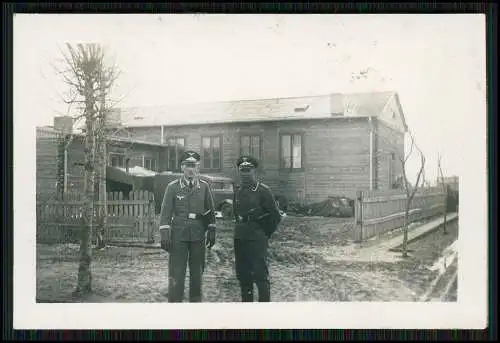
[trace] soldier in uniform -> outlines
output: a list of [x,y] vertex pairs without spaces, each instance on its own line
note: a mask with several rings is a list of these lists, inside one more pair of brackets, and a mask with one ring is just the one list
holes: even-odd
[[188,262],[190,275],[189,302],[201,302],[202,294],[202,277],[205,261],[205,246],[210,249],[215,244],[215,217],[213,196],[209,184],[199,178],[199,164],[200,158],[199,154],[193,151],[185,151],[181,157],[181,167],[184,175],[180,178],[169,183],[164,193],[160,215],[160,225],[161,247],[169,253],[168,270],[169,268],[168,297],[168,302],[182,302],[184,294],[184,284],[186,269]]
[[242,302],[254,302],[253,289],[254,283],[258,286],[258,302],[270,302],[270,285],[267,264],[267,258],[268,240],[277,227],[281,220],[281,215],[273,195],[269,187],[262,183],[257,181],[256,170],[258,163],[256,159],[251,156],[244,155],[239,158],[237,162],[239,173],[239,186],[235,193],[235,198],[233,203],[235,219],[234,246],[236,273],[241,289]]

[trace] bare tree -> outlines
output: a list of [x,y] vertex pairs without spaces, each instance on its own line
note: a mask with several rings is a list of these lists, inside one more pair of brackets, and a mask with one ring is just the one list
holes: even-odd
[[443,234],[447,235],[447,205],[446,207],[447,203],[446,201],[447,197],[447,188],[444,179],[441,163],[441,156],[442,155],[438,154],[438,170],[439,174],[438,179],[440,179],[440,183],[442,187],[445,197],[445,206],[443,212],[443,220],[444,218],[443,225]]
[[[84,189],[84,223],[81,232],[80,259],[77,286],[74,295],[83,295],[92,292],[92,275],[91,271],[92,249],[92,235],[94,227],[95,203],[95,185],[96,169],[99,173],[98,181],[105,180],[106,159],[104,131],[108,108],[105,100],[109,95],[119,74],[117,67],[113,64],[108,66],[106,62],[106,51],[98,44],[78,44],[74,46],[68,43],[65,50],[61,52],[63,58],[64,68],[56,70],[62,77],[69,89],[68,95],[64,100],[69,107],[76,106],[76,112],[75,121],[82,119],[84,123],[85,143],[85,153],[84,172],[85,176]],[[106,224],[106,220],[101,220],[101,226]],[[101,197],[106,198],[105,191]],[[105,230],[101,227],[100,234]]]
[[[422,184],[423,176],[425,165],[426,160],[424,155],[417,145],[416,145],[414,136],[412,132],[409,132],[410,141],[410,145],[408,153],[404,154],[404,156],[400,156],[400,160],[402,168],[402,178],[403,188],[406,194],[406,199],[404,219],[403,234],[403,246],[402,253],[403,257],[407,257],[408,253],[408,236],[409,218],[412,202],[417,191]],[[413,186],[408,179],[407,163],[409,159],[412,155],[415,148],[418,152],[420,157],[420,165],[416,180]]]

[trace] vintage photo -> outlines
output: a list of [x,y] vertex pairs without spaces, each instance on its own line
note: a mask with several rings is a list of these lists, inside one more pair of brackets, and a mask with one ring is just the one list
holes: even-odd
[[[485,143],[486,102],[484,17],[476,15],[167,15],[19,15],[14,19],[15,93],[15,155],[15,172],[18,198],[15,207],[29,202],[33,213],[15,216],[28,224],[16,224],[16,247],[30,253],[16,253],[15,268],[27,268],[22,277],[32,277],[33,300],[21,300],[32,308],[53,305],[61,310],[53,316],[60,318],[77,302],[95,306],[93,317],[114,305],[153,306],[158,311],[177,311],[221,302],[236,310],[243,303],[271,303],[275,306],[321,306],[336,314],[331,327],[345,325],[354,312],[368,320],[362,306],[378,306],[381,313],[367,327],[399,325],[432,325],[441,328],[483,324],[486,319],[486,232]],[[405,311],[413,320],[399,318],[394,306],[425,306],[426,310]],[[14,290],[19,294],[30,287],[15,276]],[[162,328],[160,320],[142,324],[146,328]],[[145,312],[130,310],[128,318]],[[438,314],[455,312],[457,319]],[[299,307],[289,315],[298,319]],[[51,318],[37,318],[48,326]],[[303,314],[315,315],[310,307]],[[220,318],[232,319],[229,312]]]

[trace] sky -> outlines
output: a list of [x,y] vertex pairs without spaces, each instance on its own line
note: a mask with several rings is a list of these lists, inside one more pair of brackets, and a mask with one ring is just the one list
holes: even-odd
[[[61,99],[66,87],[54,70],[61,58],[60,48],[66,43],[94,42],[103,44],[122,72],[112,96],[123,99],[122,106],[142,106],[211,101],[313,95],[340,92],[394,90],[398,92],[407,123],[427,161],[425,174],[427,180],[435,180],[437,173],[437,153],[441,154],[444,175],[460,175],[465,163],[464,152],[473,140],[486,140],[472,132],[484,132],[486,112],[485,49],[485,16],[472,14],[390,15],[203,15],[180,14],[160,15],[110,14],[90,15],[16,14],[14,21],[14,72],[15,94],[14,121],[29,117],[34,126],[51,125],[54,116],[67,113],[68,108]],[[418,158],[412,158],[409,163],[409,176],[412,181],[418,168]],[[351,74],[368,69],[367,79],[353,82]]]

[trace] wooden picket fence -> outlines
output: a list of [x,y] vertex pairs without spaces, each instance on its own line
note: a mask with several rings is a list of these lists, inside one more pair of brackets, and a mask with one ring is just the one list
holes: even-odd
[[[152,243],[154,241],[156,220],[154,196],[152,192],[137,190],[129,193],[127,198],[122,192],[108,192],[106,204],[107,210],[107,230],[104,237],[107,242],[130,241],[143,241]],[[66,242],[71,242],[75,243],[79,241],[81,229],[85,226],[84,215],[84,198],[82,194],[66,194],[63,200],[43,199],[37,199],[37,242],[41,243]],[[96,242],[98,229],[103,218],[104,206],[104,201],[94,201],[93,227],[92,238]]]
[[[363,241],[397,228],[403,227],[407,197],[403,190],[400,189],[396,190],[379,190],[367,192],[359,191],[355,203],[355,213],[354,217],[356,230],[357,241]],[[416,193],[412,201],[409,214],[409,222],[413,222],[425,219],[443,213],[446,208],[446,191],[439,187],[421,189]]]

